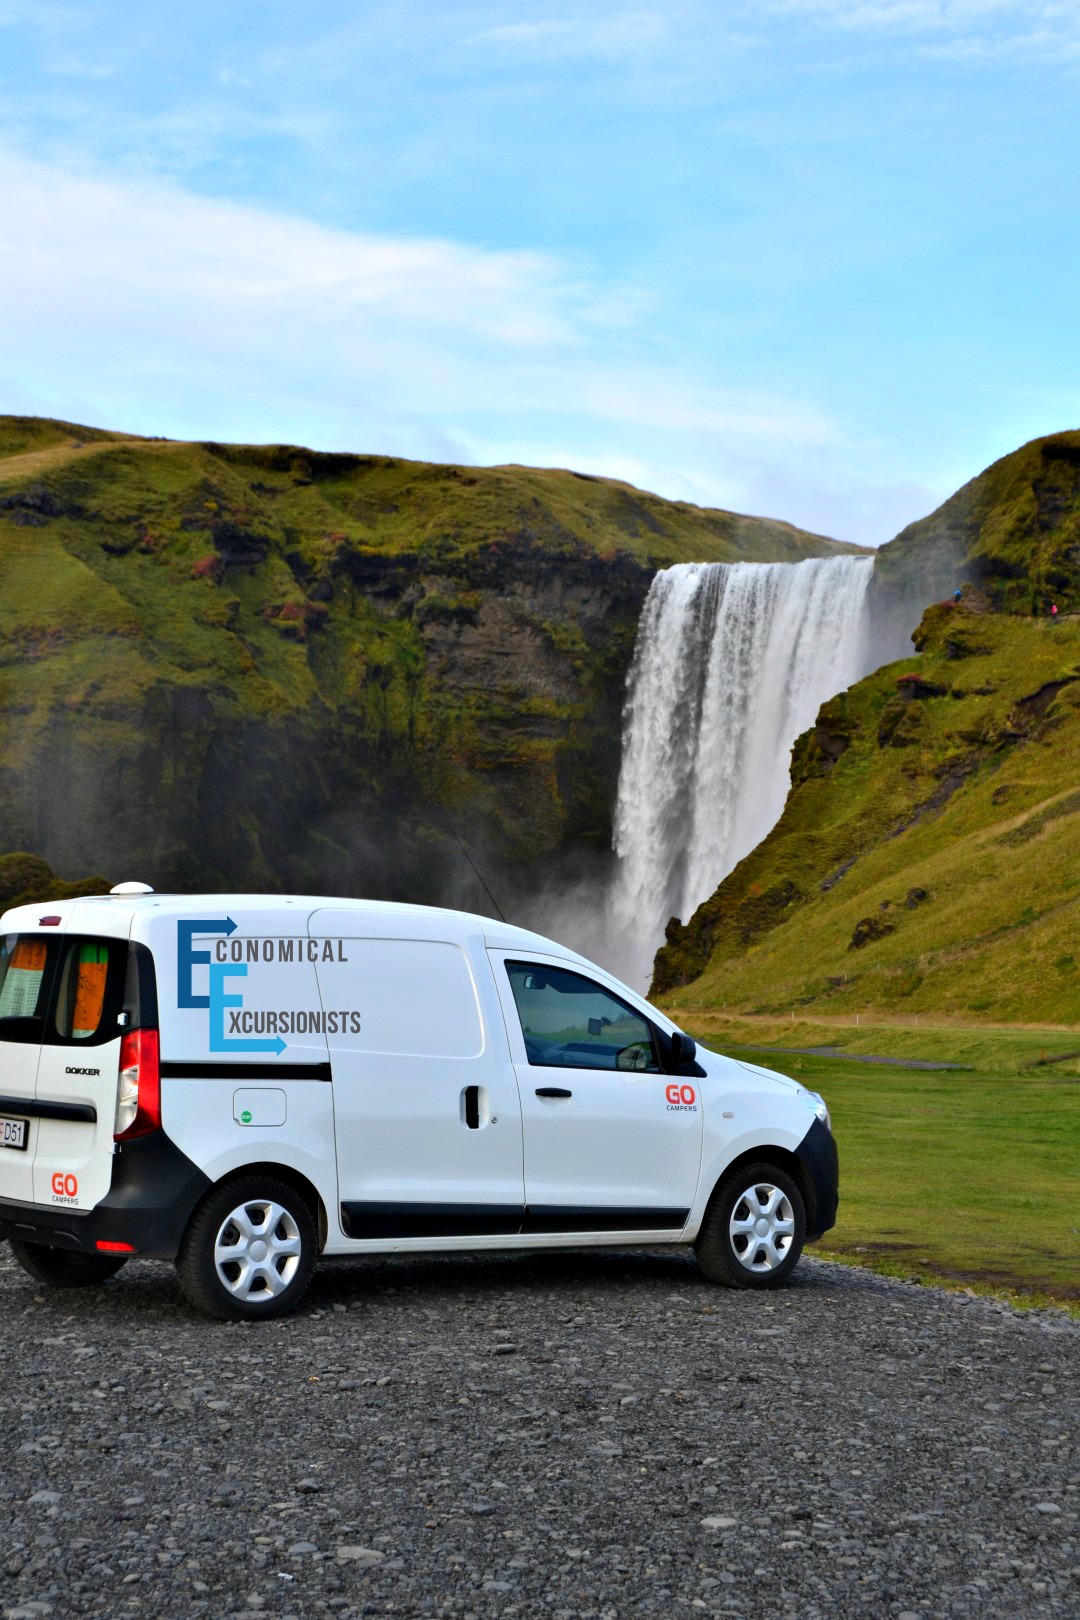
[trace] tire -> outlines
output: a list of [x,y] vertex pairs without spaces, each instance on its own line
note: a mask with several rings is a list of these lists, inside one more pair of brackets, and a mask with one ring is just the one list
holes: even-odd
[[11,1252],[18,1263],[36,1282],[58,1288],[88,1287],[102,1284],[112,1277],[126,1264],[127,1256],[70,1251],[12,1238],[10,1242]]
[[724,1177],[716,1190],[695,1243],[698,1261],[707,1278],[720,1285],[743,1289],[772,1289],[783,1285],[799,1260],[805,1239],[806,1219],[804,1200],[796,1182],[787,1172],[765,1161],[741,1165]]
[[191,1219],[176,1263],[180,1286],[189,1303],[203,1315],[219,1320],[272,1319],[296,1310],[308,1288],[317,1261],[318,1243],[315,1218],[306,1200],[289,1185],[271,1176],[239,1176],[212,1190]]

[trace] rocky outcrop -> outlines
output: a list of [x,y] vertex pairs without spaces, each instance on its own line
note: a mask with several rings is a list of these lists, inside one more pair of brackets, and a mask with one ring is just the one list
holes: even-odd
[[1080,432],[1067,432],[1035,440],[990,466],[925,518],[908,526],[890,543],[880,548],[870,600],[875,640],[891,658],[908,654],[907,634],[927,606],[951,596],[955,589],[973,587],[989,608],[1045,616],[1054,602],[1062,613],[1080,605]]

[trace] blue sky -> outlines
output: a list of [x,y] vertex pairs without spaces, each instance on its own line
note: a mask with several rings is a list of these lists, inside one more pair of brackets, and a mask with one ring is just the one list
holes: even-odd
[[0,268],[6,329],[0,348],[0,407],[168,436],[282,441],[464,461],[557,464],[622,476],[671,496],[780,516],[840,537],[879,543],[1027,437],[1080,424],[1080,124],[1080,4],[1024,0],[758,0],[753,4],[523,4],[242,0],[153,4],[0,0]]

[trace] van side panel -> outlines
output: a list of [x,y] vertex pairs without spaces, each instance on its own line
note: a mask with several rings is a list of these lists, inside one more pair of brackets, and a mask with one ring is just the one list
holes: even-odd
[[308,908],[287,900],[230,916],[226,896],[215,903],[198,902],[186,913],[138,920],[139,934],[150,942],[156,966],[161,1038],[161,1103],[163,1132],[212,1184],[253,1164],[277,1164],[297,1171],[314,1185],[329,1212],[337,1203],[333,1100],[324,1016],[307,934]]
[[311,916],[311,934],[320,947],[317,972],[324,1007],[349,1014],[328,1036],[333,1081],[340,1204],[337,1221],[351,1246],[386,1241],[415,1246],[435,1238],[518,1233],[524,1207],[520,1100],[480,930],[444,929],[446,936],[421,934],[413,917],[379,919],[377,935],[368,916],[326,909]]
[[[314,1072],[311,1079],[282,1079],[263,1067],[253,1076],[244,1072],[250,1066],[235,1064],[236,1073],[211,1079],[181,1077],[179,1071],[193,1066],[181,1064],[162,1083],[162,1116],[165,1133],[187,1158],[196,1164],[210,1185],[253,1164],[277,1164],[297,1171],[315,1186],[333,1224],[337,1195],[332,1088],[328,1076]],[[274,1104],[267,1112],[276,1119],[281,1113],[276,1094],[285,1093],[283,1124],[260,1124],[258,1104],[252,1107],[252,1091]]]
[[136,937],[148,941],[156,967],[162,1059],[264,1064],[327,1062],[327,1048],[314,965],[308,954],[307,909],[293,902],[240,910],[239,920],[229,915],[227,896],[199,902],[187,912],[138,918]]

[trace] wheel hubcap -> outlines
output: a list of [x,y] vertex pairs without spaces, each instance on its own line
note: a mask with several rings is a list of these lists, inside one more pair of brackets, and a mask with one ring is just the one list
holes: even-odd
[[729,1235],[732,1249],[738,1262],[749,1271],[760,1274],[773,1270],[782,1264],[793,1242],[795,1228],[793,1207],[781,1188],[769,1183],[757,1183],[745,1190],[735,1202],[729,1225]]
[[238,1206],[226,1218],[216,1235],[214,1257],[218,1277],[230,1295],[238,1300],[256,1302],[277,1297],[289,1286],[300,1264],[302,1239],[295,1219],[284,1207],[270,1200],[256,1200]]

